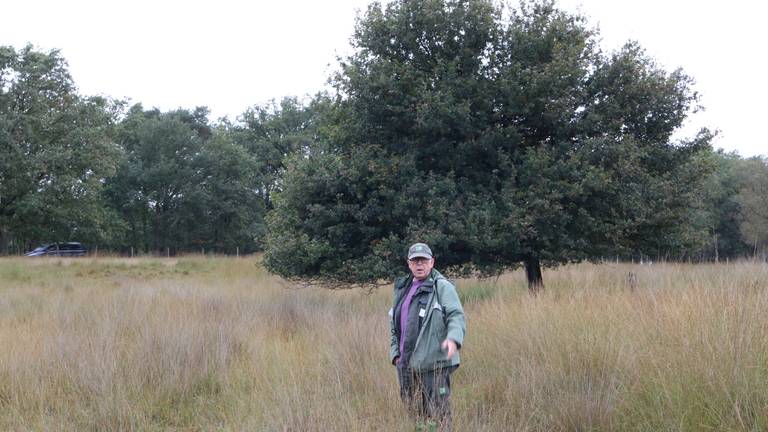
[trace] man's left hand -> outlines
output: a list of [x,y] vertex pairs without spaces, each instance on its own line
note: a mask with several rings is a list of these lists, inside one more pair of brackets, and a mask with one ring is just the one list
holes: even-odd
[[441,346],[443,350],[447,350],[447,358],[450,359],[454,356],[457,351],[457,346],[456,342],[450,339],[445,339],[447,340],[444,340]]

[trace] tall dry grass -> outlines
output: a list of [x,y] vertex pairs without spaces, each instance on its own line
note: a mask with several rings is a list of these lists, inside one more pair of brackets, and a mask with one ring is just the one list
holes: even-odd
[[[269,431],[370,430],[413,430],[399,403],[395,375],[387,360],[389,292],[294,290],[266,274],[255,259],[192,257],[177,259],[3,259],[0,268],[0,430],[265,430]],[[650,266],[615,264],[569,266],[546,272],[547,291],[535,298],[528,296],[521,273],[511,273],[495,281],[459,281],[469,326],[460,368],[453,377],[455,430],[480,431],[635,431],[768,430],[768,265],[756,263],[702,265],[657,264]],[[637,274],[638,284],[631,290],[626,282],[629,271]]]

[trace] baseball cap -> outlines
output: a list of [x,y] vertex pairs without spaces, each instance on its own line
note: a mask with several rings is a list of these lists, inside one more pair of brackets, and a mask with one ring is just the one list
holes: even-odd
[[410,260],[419,257],[421,257],[429,259],[433,258],[432,252],[428,245],[421,243],[415,243],[409,248],[408,253],[408,259]]

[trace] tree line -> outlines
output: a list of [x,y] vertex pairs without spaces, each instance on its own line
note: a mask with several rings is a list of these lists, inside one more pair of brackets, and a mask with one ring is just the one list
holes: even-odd
[[314,119],[323,110],[324,96],[304,105],[296,97],[246,110],[235,125],[226,119],[212,123],[207,108],[181,109],[166,112],[103,97],[80,95],[59,51],[39,52],[30,45],[18,50],[7,46],[0,48],[0,249],[5,254],[27,250],[40,243],[75,240],[106,251],[146,253],[178,253],[204,250],[219,253],[246,253],[263,250],[265,214],[272,208],[272,195],[280,184],[285,156],[305,147],[314,138]]
[[204,251],[229,254],[266,251],[265,265],[283,277],[340,285],[377,283],[401,271],[405,245],[422,240],[433,246],[442,266],[454,274],[492,275],[523,264],[533,285],[540,284],[541,267],[585,260],[621,258],[719,260],[764,254],[768,243],[768,159],[712,150],[713,133],[706,129],[686,140],[672,140],[673,133],[699,104],[692,79],[681,70],[665,71],[634,41],[609,54],[598,48],[599,32],[583,16],[566,13],[550,1],[524,2],[515,10],[487,0],[399,0],[383,5],[374,1],[360,17],[351,40],[355,52],[339,61],[339,70],[329,78],[334,90],[302,100],[292,97],[246,109],[236,120],[212,120],[206,107],[162,111],[119,100],[80,94],[60,52],[0,46],[0,253],[15,253],[45,242],[80,241],[104,251],[160,254]]

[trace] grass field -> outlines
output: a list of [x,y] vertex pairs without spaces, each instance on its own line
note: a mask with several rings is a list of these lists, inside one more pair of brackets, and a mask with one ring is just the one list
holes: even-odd
[[[294,289],[266,273],[255,258],[190,257],[177,259],[33,259],[9,258],[0,260],[0,430],[191,430],[318,431],[413,430],[398,400],[395,371],[388,363],[388,316],[390,288],[373,292]],[[768,266],[760,262],[703,265],[659,264],[648,266],[623,264],[575,265],[545,272],[546,292],[532,299],[526,292],[523,275],[515,271],[496,280],[457,282],[467,316],[468,332],[462,354],[463,363],[452,379],[455,431],[768,431]],[[637,274],[638,284],[631,290],[626,282],[629,271]]]

